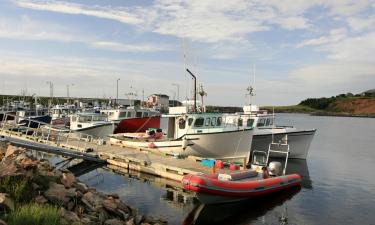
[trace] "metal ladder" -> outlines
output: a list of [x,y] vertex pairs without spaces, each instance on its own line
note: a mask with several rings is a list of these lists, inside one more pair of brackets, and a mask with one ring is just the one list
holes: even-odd
[[285,162],[283,170],[283,175],[285,175],[286,171],[287,164],[290,152],[290,148],[289,147],[287,133],[285,136],[284,143],[281,142],[277,143],[272,140],[272,141],[269,145],[266,162],[268,163],[270,153],[285,154]]

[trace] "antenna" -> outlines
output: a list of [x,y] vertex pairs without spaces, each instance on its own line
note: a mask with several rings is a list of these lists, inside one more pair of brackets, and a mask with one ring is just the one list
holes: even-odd
[[204,91],[202,83],[200,86],[199,95],[201,96],[202,108],[203,110],[204,106],[203,97],[206,96],[207,96],[207,92]]

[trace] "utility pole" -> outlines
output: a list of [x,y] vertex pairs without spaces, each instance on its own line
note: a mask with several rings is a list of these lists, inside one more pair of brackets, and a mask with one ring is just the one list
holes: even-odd
[[117,89],[116,94],[116,106],[118,106],[118,85],[120,78],[118,78],[116,82],[117,82],[117,88],[116,91]]
[[179,93],[180,85],[176,83],[172,83],[172,85],[177,87],[177,101],[179,101]]
[[48,84],[49,84],[50,93],[50,97],[48,105],[48,110],[50,110],[52,104],[53,98],[53,92],[54,86],[53,82],[49,81],[45,82]]
[[69,93],[70,89],[69,91],[70,85],[73,86],[75,85],[73,84],[68,85],[70,84],[66,85],[67,89],[67,103],[70,104],[70,91]]

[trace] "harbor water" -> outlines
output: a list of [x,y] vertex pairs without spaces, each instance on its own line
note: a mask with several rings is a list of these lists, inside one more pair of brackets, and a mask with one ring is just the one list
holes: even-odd
[[287,171],[300,173],[303,178],[302,188],[285,191],[263,198],[259,198],[239,203],[208,206],[199,203],[191,193],[184,192],[176,182],[143,174],[127,171],[115,172],[110,168],[101,168],[81,176],[81,180],[100,191],[111,193],[117,193],[124,202],[136,208],[143,214],[166,219],[171,224],[375,224],[375,174],[375,153],[374,149],[375,133],[375,119],[367,118],[333,117],[322,117],[299,114],[279,114],[276,123],[280,125],[288,125],[292,124],[300,128],[316,128],[317,132],[311,145],[307,160],[290,160]]

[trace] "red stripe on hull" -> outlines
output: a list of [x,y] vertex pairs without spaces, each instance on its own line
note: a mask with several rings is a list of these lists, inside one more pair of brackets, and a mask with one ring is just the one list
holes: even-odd
[[132,118],[121,120],[114,132],[115,134],[118,133],[126,133],[141,132],[145,132],[147,129],[152,128],[160,128],[160,118],[161,117],[158,116],[154,117],[148,117],[136,118]]

